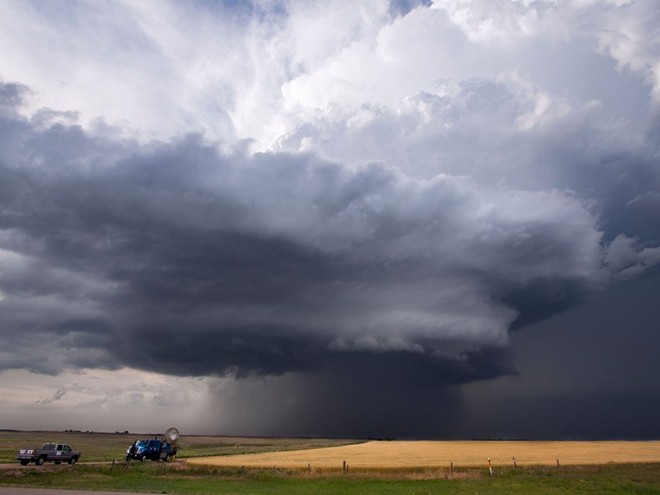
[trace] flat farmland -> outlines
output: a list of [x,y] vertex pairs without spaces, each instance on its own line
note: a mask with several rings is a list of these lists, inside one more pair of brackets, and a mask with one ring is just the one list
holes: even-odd
[[[19,448],[35,448],[49,441],[54,441],[68,443],[74,448],[82,451],[81,462],[105,462],[123,459],[127,448],[137,439],[153,438],[157,435],[153,433],[136,434],[87,432],[25,431],[0,431],[0,463],[17,463],[16,454]],[[342,445],[355,442],[358,440],[294,438],[211,436],[189,435],[184,434],[179,441],[179,450],[177,458],[184,459],[189,457],[220,456],[266,452],[271,451],[300,450]]]
[[489,457],[493,466],[512,466],[514,456],[518,467],[531,466],[556,466],[558,460],[561,466],[618,463],[651,463],[660,462],[660,441],[600,441],[590,442],[568,441],[371,441],[365,443],[300,451],[274,452],[244,455],[223,456],[188,459],[187,463],[231,467],[305,469],[309,467],[316,469],[341,469],[345,460],[350,469],[397,469],[420,468],[447,468],[452,464],[456,467],[468,467],[487,466]]
[[[487,492],[492,495],[615,494],[660,494],[660,442],[515,442],[495,441],[487,442],[383,441],[362,443],[358,440],[294,438],[209,436],[184,435],[180,442],[181,451],[175,462],[123,462],[123,452],[133,439],[150,435],[66,432],[0,432],[0,488],[40,488],[99,491],[219,495],[271,495],[276,493],[297,494],[337,495],[349,493],[357,495],[462,495]],[[83,461],[73,465],[21,466],[15,459],[16,448],[37,444],[54,438],[83,449]],[[492,477],[486,467],[489,456],[494,468]],[[344,460],[349,464],[349,472],[341,471]],[[512,456],[517,458],[518,470],[512,467]],[[560,458],[561,469],[555,465]]]

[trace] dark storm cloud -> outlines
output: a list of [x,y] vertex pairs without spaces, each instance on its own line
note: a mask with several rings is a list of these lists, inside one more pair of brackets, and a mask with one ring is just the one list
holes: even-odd
[[657,353],[659,334],[660,308],[656,302],[660,287],[660,270],[656,267],[640,277],[624,281],[591,298],[582,305],[532,325],[512,337],[511,352],[515,354],[519,375],[504,377],[485,383],[473,383],[464,389],[464,415],[454,424],[456,437],[475,436],[484,437],[496,435],[503,438],[596,439],[627,438],[640,439],[657,438],[660,433],[657,418],[660,413],[660,391],[657,381],[660,369]]
[[[52,374],[69,367],[132,367],[179,375],[233,374],[238,376],[311,371],[335,375],[351,369],[370,384],[371,369],[398,378],[398,389],[412,382],[438,385],[472,381],[514,372],[507,346],[509,330],[569,308],[610,277],[596,218],[573,194],[479,187],[470,177],[439,175],[424,180],[412,179],[380,164],[351,167],[310,154],[222,152],[196,135],[148,144],[94,137],[71,122],[73,115],[41,110],[31,121],[15,112],[23,87],[3,84],[0,150],[0,279],[3,344],[1,368],[25,368]],[[620,242],[617,270],[639,265],[640,247],[631,242]]]

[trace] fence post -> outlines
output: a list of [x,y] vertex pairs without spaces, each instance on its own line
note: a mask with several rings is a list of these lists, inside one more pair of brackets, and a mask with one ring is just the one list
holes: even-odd
[[492,459],[488,458],[488,463],[489,473],[491,477],[493,476],[493,472],[491,464],[491,460]]

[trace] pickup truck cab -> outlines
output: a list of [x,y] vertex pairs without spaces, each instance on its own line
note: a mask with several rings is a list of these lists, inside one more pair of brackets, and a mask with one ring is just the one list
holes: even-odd
[[44,443],[40,449],[19,449],[17,457],[21,465],[28,465],[31,461],[37,465],[41,465],[48,461],[58,464],[65,462],[71,464],[75,464],[81,456],[81,452],[73,450],[68,444],[56,443]]

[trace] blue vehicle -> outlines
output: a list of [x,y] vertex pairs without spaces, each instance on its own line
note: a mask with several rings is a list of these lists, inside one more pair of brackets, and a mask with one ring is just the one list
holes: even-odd
[[143,461],[147,459],[154,461],[166,461],[173,460],[177,452],[177,447],[170,445],[167,441],[156,438],[149,440],[137,440],[126,450],[126,461],[136,460]]

